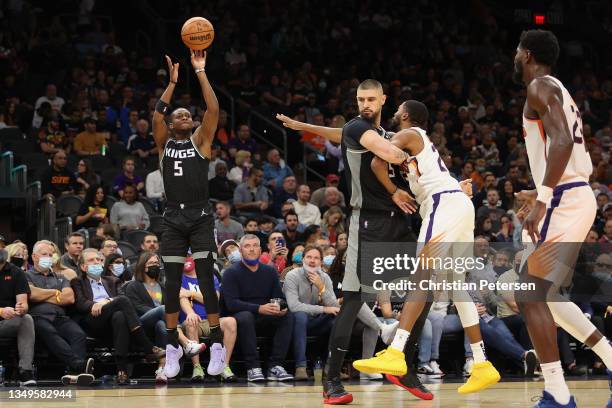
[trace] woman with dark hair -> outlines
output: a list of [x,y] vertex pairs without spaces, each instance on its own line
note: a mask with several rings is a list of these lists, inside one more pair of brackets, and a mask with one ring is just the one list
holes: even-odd
[[114,253],[105,258],[103,276],[113,276],[120,280],[120,286],[124,283],[133,279],[133,275],[131,271],[126,267],[125,260],[121,254]]
[[315,245],[317,239],[321,238],[321,227],[317,225],[313,224],[305,228],[304,232],[302,234],[302,238],[306,245]]
[[76,194],[82,197],[85,197],[87,192],[92,185],[100,185],[101,180],[99,176],[94,172],[92,164],[89,159],[80,159],[77,165],[77,170],[75,173],[75,177],[79,186],[76,192]]
[[501,193],[502,208],[505,210],[511,210],[514,206],[515,193],[514,186],[511,180],[505,180],[503,183],[503,187]]
[[108,208],[106,208],[105,203],[106,194],[101,186],[94,184],[87,191],[83,204],[82,204],[75,221],[75,225],[80,228],[97,228],[102,223],[108,223]]
[[[166,343],[165,302],[165,288],[160,282],[160,258],[156,253],[149,251],[144,251],[140,256],[135,268],[134,279],[125,286],[125,293],[132,304],[148,337],[154,338],[154,344],[159,347],[165,347]],[[187,340],[184,336],[179,336],[179,342],[184,345],[185,353],[189,355],[193,354],[191,350],[201,351],[202,347],[199,343]],[[156,372],[156,383],[168,383],[163,370],[165,359],[159,361],[159,366]]]
[[513,242],[513,226],[511,218],[509,214],[505,214],[500,217],[500,229],[494,236],[495,238],[495,242]]
[[123,189],[123,195],[121,201],[114,204],[111,210],[110,218],[111,224],[117,224],[121,230],[147,229],[150,224],[149,216],[141,202],[137,201],[138,193],[135,186],[128,183]]
[[476,225],[474,233],[475,236],[482,236],[486,238],[491,242],[495,242],[496,239],[492,231],[492,219],[488,216],[482,216],[476,219]]

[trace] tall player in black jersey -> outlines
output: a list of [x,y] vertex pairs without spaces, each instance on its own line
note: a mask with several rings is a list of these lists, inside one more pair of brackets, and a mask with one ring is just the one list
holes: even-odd
[[[208,172],[211,154],[211,146],[217,126],[219,113],[219,104],[205,72],[206,51],[191,51],[191,62],[199,81],[206,105],[202,123],[192,134],[194,124],[189,111],[182,108],[173,111],[167,124],[165,116],[169,111],[169,105],[178,80],[179,64],[173,64],[170,58],[166,56],[170,77],[170,82],[157,104],[153,119],[153,136],[160,152],[160,164],[166,197],[168,201],[164,215],[164,230],[161,253],[166,273],[166,323],[168,335],[164,373],[168,377],[175,377],[180,370],[179,362],[184,350],[179,346],[177,328],[179,309],[179,298],[183,268],[188,248],[191,247],[200,289],[203,295],[208,320],[211,330],[211,357],[207,370],[210,375],[220,375],[225,368],[225,355],[219,321],[219,307],[214,285],[213,266],[216,255],[216,245],[214,235],[214,221],[209,202]],[[186,349],[186,354],[191,354],[192,350]]]
[[[324,404],[346,404],[352,402],[352,395],[345,391],[339,379],[341,365],[349,345],[352,330],[357,314],[363,303],[361,299],[361,264],[360,259],[361,243],[374,242],[415,242],[416,238],[405,219],[404,213],[394,204],[392,197],[378,181],[371,168],[371,161],[377,155],[392,164],[391,169],[398,176],[400,172],[397,165],[402,163],[410,156],[390,143],[391,133],[386,132],[381,126],[381,110],[386,98],[380,82],[369,79],[362,82],[357,89],[357,102],[360,115],[351,120],[341,129],[316,126],[296,121],[282,115],[276,115],[286,127],[296,130],[305,130],[324,137],[341,145],[345,166],[346,181],[349,188],[350,203],[352,210],[349,227],[347,257],[344,279],[342,283],[344,299],[340,312],[337,317],[330,338],[330,357],[328,361],[328,376],[324,384]],[[432,399],[433,395],[421,384],[414,369],[396,383],[421,399]],[[411,358],[414,354],[418,338],[428,313],[429,307],[425,307],[413,329],[419,332],[410,338],[406,345],[408,365],[412,365]],[[398,188],[393,195],[402,196],[400,201],[413,201],[412,197],[403,189]],[[410,210],[415,211],[417,206],[411,205]],[[406,182],[398,180],[398,184]]]

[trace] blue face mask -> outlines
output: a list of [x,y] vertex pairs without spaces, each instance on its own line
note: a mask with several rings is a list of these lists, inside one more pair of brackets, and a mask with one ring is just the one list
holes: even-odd
[[92,278],[97,279],[102,275],[103,271],[103,266],[100,264],[91,264],[93,265],[88,265],[87,272],[87,274],[91,276]]
[[38,266],[43,269],[49,269],[53,265],[53,261],[52,257],[44,256],[46,257],[40,257],[38,262]]
[[112,270],[113,274],[117,277],[119,277],[123,274],[125,269],[125,265],[123,264],[113,264],[112,266]]
[[298,253],[294,253],[292,258],[292,262],[296,264],[302,264],[302,259],[303,253],[301,252],[296,252]]
[[242,257],[240,251],[236,249],[237,250],[232,251],[228,256],[228,261],[233,264],[234,263],[240,262],[242,259]]
[[242,259],[245,264],[249,266],[257,266],[259,263],[259,258],[253,259],[251,259],[253,260],[244,258]]
[[326,255],[323,259],[323,265],[327,267],[330,267],[332,264],[335,258],[335,255]]

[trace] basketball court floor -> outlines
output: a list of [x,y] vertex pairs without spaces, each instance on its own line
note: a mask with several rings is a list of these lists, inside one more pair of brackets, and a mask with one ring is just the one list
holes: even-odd
[[[33,400],[9,401],[6,388],[0,392],[0,407],[73,408],[149,408],[157,407],[180,408],[202,408],[206,407],[225,408],[269,408],[280,407],[303,408],[322,406],[321,389],[320,385],[266,384],[241,384],[224,386],[209,384],[194,386],[178,386],[156,387],[152,384],[123,387],[94,387],[87,389],[72,388],[76,396],[71,402]],[[509,381],[500,383],[479,394],[464,396],[457,393],[458,383],[431,383],[427,386],[434,392],[435,398],[430,401],[418,400],[407,392],[387,383],[377,382],[353,382],[346,387],[354,396],[354,402],[350,406],[359,407],[462,408],[482,408],[531,407],[536,403],[543,386],[543,381]],[[604,408],[610,395],[607,381],[602,379],[590,380],[569,381],[570,388],[576,399],[579,407]]]

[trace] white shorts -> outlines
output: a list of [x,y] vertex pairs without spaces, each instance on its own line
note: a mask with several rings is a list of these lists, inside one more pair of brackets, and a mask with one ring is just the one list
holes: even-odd
[[[557,186],[553,191],[553,197],[539,226],[540,240],[538,244],[542,245],[543,243],[553,251],[555,262],[544,270],[529,270],[529,274],[549,281],[561,286],[568,283],[571,277],[578,255],[581,246],[594,222],[597,207],[595,198],[591,188],[586,182],[574,182]],[[522,240],[525,247],[521,263],[521,268],[538,246],[533,245],[527,231],[522,230]]]

